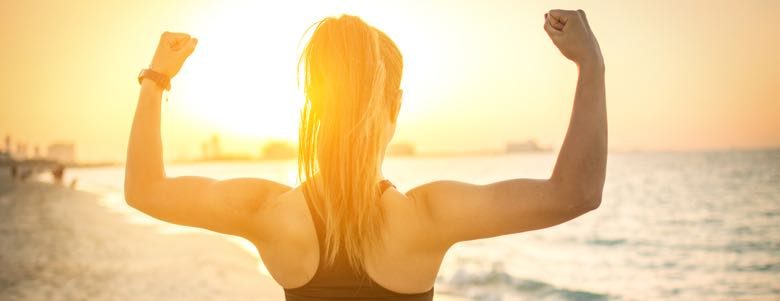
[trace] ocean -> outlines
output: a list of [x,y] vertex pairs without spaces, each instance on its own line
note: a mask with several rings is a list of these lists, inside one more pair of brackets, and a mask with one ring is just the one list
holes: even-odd
[[[613,153],[609,155],[607,178],[601,207],[572,221],[547,229],[457,244],[447,253],[436,283],[436,290],[476,300],[780,300],[780,150],[673,152],[635,152]],[[535,178],[549,177],[556,157],[550,152],[483,156],[387,158],[383,173],[403,191],[430,181],[446,179],[482,184],[518,177]],[[125,215],[130,222],[158,224],[161,232],[172,233],[201,231],[157,222],[127,206],[122,199],[123,167],[104,167],[100,168],[75,168],[67,171],[66,182],[76,178],[80,189],[102,194],[104,205]],[[167,166],[168,176],[198,175],[221,179],[236,177],[261,177],[294,186],[296,167],[294,161],[250,163],[205,163]],[[256,252],[244,240],[224,237],[244,246],[248,252]]]

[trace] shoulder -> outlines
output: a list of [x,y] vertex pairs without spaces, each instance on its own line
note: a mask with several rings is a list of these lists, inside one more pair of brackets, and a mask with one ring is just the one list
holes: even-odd
[[234,206],[233,209],[246,213],[254,213],[272,203],[280,195],[292,189],[292,187],[269,180],[253,178],[235,178],[216,182],[205,192],[211,197],[227,206]]
[[459,225],[467,224],[468,217],[479,212],[480,208],[473,206],[469,200],[484,197],[485,191],[484,186],[449,180],[442,180],[424,184],[409,190],[406,194],[416,205],[417,209],[421,212],[420,217],[424,220],[426,232],[430,232],[428,237],[439,246],[448,247],[456,241],[451,238],[452,232],[456,231]]
[[242,180],[244,184],[252,186],[261,185],[271,185],[245,197],[245,202],[236,202],[241,205],[241,210],[249,214],[249,220],[247,224],[249,235],[244,237],[256,243],[277,241],[281,238],[288,239],[292,237],[308,224],[308,213],[302,193],[298,187],[292,187],[277,183],[268,184],[252,179]]
[[292,190],[292,187],[276,182],[269,180],[254,178],[234,178],[215,182],[213,186],[211,192],[219,194],[227,197],[234,196],[242,196],[254,198],[260,200],[266,200],[277,196],[285,192]]
[[484,192],[486,186],[482,185],[477,185],[458,181],[446,180],[441,180],[424,184],[416,187],[408,191],[406,195],[421,204],[425,206],[429,213],[434,214],[438,206],[445,206],[454,202],[458,202],[459,199],[467,198],[475,194]]

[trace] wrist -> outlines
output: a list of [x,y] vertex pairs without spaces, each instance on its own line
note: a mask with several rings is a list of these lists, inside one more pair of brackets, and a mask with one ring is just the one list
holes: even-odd
[[578,63],[577,64],[580,73],[583,73],[595,75],[603,75],[605,71],[605,67],[602,59],[594,59],[592,60],[588,60]]
[[143,89],[162,92],[164,89],[162,86],[153,80],[149,78],[142,78],[140,84],[142,89]]

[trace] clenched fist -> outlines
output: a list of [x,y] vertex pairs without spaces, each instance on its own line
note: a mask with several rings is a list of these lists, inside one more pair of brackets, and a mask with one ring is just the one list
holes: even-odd
[[180,70],[184,62],[194,50],[197,44],[197,39],[191,37],[187,34],[183,33],[178,33],[164,32],[161,37],[150,67],[153,70],[165,74],[169,79],[174,77]]
[[581,67],[585,66],[590,67],[603,68],[603,60],[599,45],[591,30],[586,17],[584,11],[580,10],[575,11],[569,10],[551,10],[545,16],[545,21],[544,28],[552,41],[565,57],[571,60]]

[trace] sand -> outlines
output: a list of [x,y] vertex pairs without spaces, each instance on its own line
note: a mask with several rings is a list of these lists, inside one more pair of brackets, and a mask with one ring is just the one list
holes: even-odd
[[257,272],[255,259],[237,246],[215,236],[194,234],[161,235],[154,227],[127,223],[123,217],[98,205],[97,196],[86,192],[72,191],[49,184],[33,182],[9,185],[8,179],[0,179],[0,276],[0,300],[13,300],[283,300],[283,290],[271,279]]
[[[12,183],[5,172],[0,177],[0,295],[2,300],[268,300],[284,300],[283,291],[271,278],[258,272],[257,259],[236,245],[215,235],[193,234],[163,234],[154,226],[129,223],[124,216],[100,205],[98,195],[39,182]],[[434,300],[458,300],[447,295],[437,294]]]

